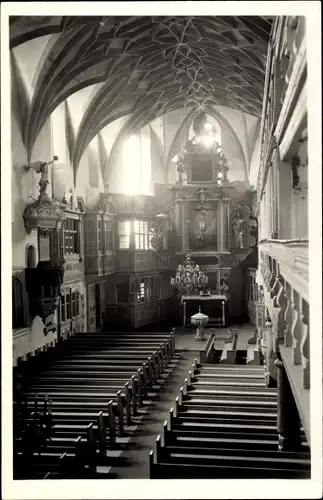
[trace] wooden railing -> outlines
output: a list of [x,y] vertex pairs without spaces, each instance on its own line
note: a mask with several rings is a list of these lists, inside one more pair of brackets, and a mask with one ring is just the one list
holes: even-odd
[[309,391],[310,387],[310,351],[309,346],[310,340],[308,290],[308,252],[307,243],[303,240],[280,241],[268,240],[259,244],[259,266],[257,276],[257,284],[262,287],[265,305],[268,311],[272,325],[270,332],[272,338],[268,340],[272,346],[276,340],[286,370],[304,428],[308,439],[310,435]]

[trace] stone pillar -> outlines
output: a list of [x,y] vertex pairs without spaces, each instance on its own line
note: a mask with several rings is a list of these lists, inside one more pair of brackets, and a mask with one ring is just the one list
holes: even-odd
[[278,450],[283,451],[295,451],[299,450],[301,446],[300,425],[300,421],[296,405],[288,379],[283,362],[278,357],[275,362],[277,370],[277,428],[279,440]]

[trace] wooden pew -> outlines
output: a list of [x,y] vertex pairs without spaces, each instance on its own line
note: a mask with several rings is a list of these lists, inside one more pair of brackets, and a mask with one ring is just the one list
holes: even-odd
[[238,335],[238,330],[231,330],[231,334],[229,336],[225,341],[224,347],[221,356],[220,360],[220,364],[235,364],[236,360],[236,351]]
[[[226,441],[225,439],[216,441],[209,438],[203,440],[199,437],[193,436],[191,441],[176,440],[176,433],[173,428],[174,417],[170,414],[170,422],[165,421],[164,426],[163,445],[160,434],[156,440],[156,454],[152,451],[149,456],[150,470],[150,478],[211,478],[212,473],[209,467],[213,468],[214,477],[227,478],[226,468],[229,470],[232,478],[248,477],[253,478],[277,478],[286,477],[295,478],[299,477],[308,478],[310,471],[310,457],[308,451],[303,453],[296,453],[287,452],[283,455],[275,448],[266,447],[266,441],[262,442],[262,447],[257,447],[246,449],[246,443],[241,442],[244,449],[239,446],[238,440]],[[197,466],[197,473],[193,471],[193,466]],[[187,466],[189,474],[185,472]],[[255,441],[256,446],[259,441]]]
[[[138,337],[133,336],[113,342],[102,341],[102,337],[98,337],[96,341],[89,336],[85,341],[74,337],[66,340],[64,348],[60,351],[64,359],[51,358],[51,367],[44,363],[34,363],[33,381],[30,389],[25,389],[30,399],[28,406],[33,404],[33,393],[36,392],[40,395],[49,395],[53,398],[52,415],[56,422],[57,435],[52,444],[53,448],[58,450],[61,445],[65,455],[66,460],[70,461],[71,450],[74,445],[69,439],[64,440],[60,437],[69,436],[80,430],[80,425],[87,426],[75,443],[76,462],[82,462],[81,457],[87,456],[88,461],[93,455],[104,456],[108,440],[111,450],[116,446],[116,428],[123,436],[125,418],[126,425],[130,425],[132,415],[137,415],[137,409],[149,395],[149,391],[158,381],[174,355],[174,335],[162,335],[152,341],[150,334],[140,339],[139,345],[133,346]],[[41,477],[53,478],[56,473],[48,469]],[[75,474],[78,476],[82,467],[77,466]],[[93,469],[89,475],[95,474]],[[107,440],[107,430],[110,434]],[[86,442],[84,437],[85,433],[87,437]],[[80,477],[84,477],[82,472]]]
[[215,333],[211,333],[209,337],[208,338],[203,350],[201,351],[200,352],[200,364],[208,363],[212,363],[214,359],[215,353],[214,343],[215,339]]

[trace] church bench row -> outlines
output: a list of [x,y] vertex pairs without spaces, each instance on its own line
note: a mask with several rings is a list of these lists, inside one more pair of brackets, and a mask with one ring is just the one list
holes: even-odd
[[107,446],[106,441],[106,430],[102,411],[97,415],[96,424],[91,423],[85,426],[79,426],[80,435],[75,438],[76,436],[52,437],[44,453],[24,453],[20,451],[15,455],[14,462],[14,467],[18,478],[22,479],[39,478],[49,478],[51,474],[57,477],[63,478],[88,477],[95,477],[95,471],[97,463],[104,463],[106,455]]
[[[80,425],[92,425],[95,414],[100,410],[108,436],[105,443],[113,450],[116,446],[116,431],[121,437],[124,433],[124,425],[131,425],[132,417],[137,414],[137,407],[142,405],[145,397],[151,396],[147,389],[154,387],[174,356],[174,337],[168,335],[166,339],[164,333],[164,341],[152,342],[152,347],[147,350],[140,360],[146,360],[140,368],[136,365],[129,365],[129,360],[121,370],[111,364],[108,360],[104,360],[104,366],[100,367],[97,363],[88,371],[84,369],[84,364],[79,365],[82,370],[76,369],[62,370],[61,366],[57,367],[54,362],[51,367],[42,373],[34,374],[31,387],[24,390],[29,398],[28,406],[32,407],[39,396],[51,397],[54,436],[50,446],[56,450],[68,452],[73,445],[74,436],[81,432]],[[94,425],[93,430],[95,436],[98,431],[99,427]],[[94,392],[91,386],[91,381],[96,385]],[[120,357],[126,352],[126,345]],[[136,375],[132,375],[137,367]],[[132,340],[136,340],[135,333]],[[141,346],[137,346],[138,352]]]

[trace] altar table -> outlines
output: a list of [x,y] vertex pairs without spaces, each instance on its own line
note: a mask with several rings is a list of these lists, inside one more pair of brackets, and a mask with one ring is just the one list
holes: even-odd
[[198,312],[199,305],[201,307],[201,312],[209,316],[209,320],[207,326],[218,326],[225,327],[227,322],[226,320],[227,310],[227,297],[224,295],[219,295],[212,294],[208,295],[183,295],[181,299],[183,316],[183,325],[186,326],[192,325],[190,320],[191,316]]

